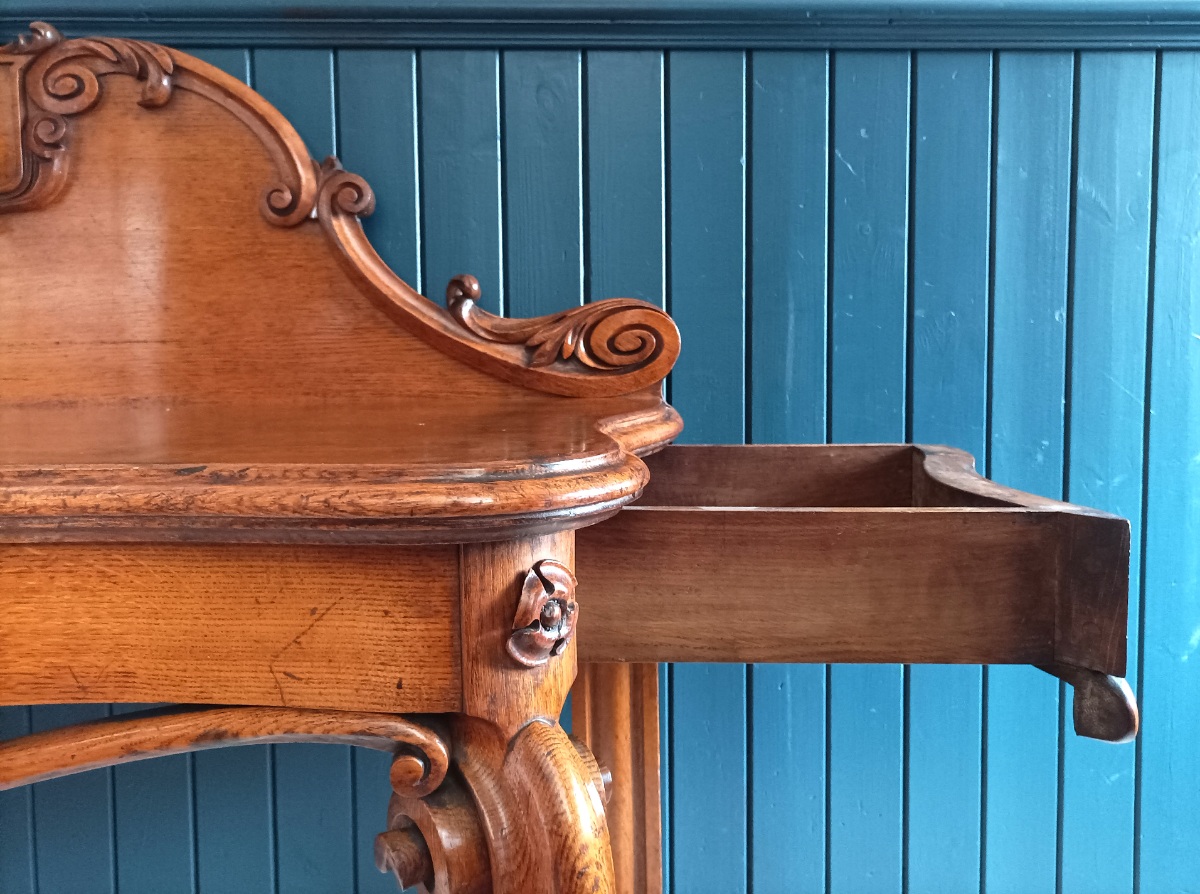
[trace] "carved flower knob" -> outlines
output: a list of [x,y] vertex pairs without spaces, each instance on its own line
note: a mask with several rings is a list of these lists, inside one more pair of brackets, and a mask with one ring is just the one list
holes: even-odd
[[574,598],[576,580],[569,568],[553,560],[542,560],[535,564],[526,577],[513,626],[513,631],[507,643],[508,652],[517,662],[528,667],[534,667],[546,664],[550,657],[560,654],[570,642],[576,624],[577,606]]

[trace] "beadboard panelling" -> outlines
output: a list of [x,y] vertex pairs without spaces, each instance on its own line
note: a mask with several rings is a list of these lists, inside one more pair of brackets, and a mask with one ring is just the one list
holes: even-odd
[[[910,437],[916,442],[956,444],[986,464],[990,260],[993,80],[993,54],[973,52],[919,52],[914,59],[911,232],[909,371]],[[976,667],[913,667],[909,669],[908,689],[906,798],[907,802],[906,880],[910,891],[968,891],[978,885],[980,872],[982,724],[982,671]]]
[[[1057,498],[1063,490],[1065,376],[1068,268],[1072,186],[1072,118],[1075,57],[1068,53],[1014,53],[1000,56],[997,75],[995,209],[991,413],[989,469],[999,481],[1033,492]],[[1057,783],[1061,737],[1059,705],[1062,686],[1056,680],[1029,667],[998,667],[987,670],[988,713],[984,831],[984,884],[991,893],[1054,894],[1056,886],[1058,794]]]
[[[1067,497],[1088,505],[1102,505],[1132,520],[1131,579],[1136,590],[1131,600],[1131,629],[1138,629],[1137,583],[1140,578],[1144,452],[1142,422],[1145,412],[1147,327],[1156,83],[1155,54],[1141,52],[1118,54],[1081,53],[1078,70],[1077,157],[1069,344],[1086,348],[1071,351],[1069,368]],[[1061,891],[1065,894],[1114,894],[1134,890],[1135,749],[1111,747],[1067,734],[1063,741],[1061,824]],[[1130,639],[1128,676],[1136,680],[1140,663],[1139,643]]]
[[[745,436],[745,356],[746,61],[743,53],[672,52],[667,58],[669,171],[668,240],[669,274],[668,308],[683,331],[693,332],[687,356],[681,356],[669,385],[672,402],[690,422],[681,440],[693,443],[741,443]],[[671,761],[672,871],[675,891],[747,892],[747,780],[746,667],[738,664],[676,665],[672,679]],[[694,859],[702,851],[712,859]]]
[[[375,185],[380,210],[364,224],[388,263],[437,300],[449,276],[471,271],[483,282],[485,306],[526,315],[614,294],[665,303],[680,322],[686,349],[669,386],[691,442],[905,440],[946,442],[969,449],[998,480],[1122,513],[1135,522],[1130,677],[1144,697],[1146,728],[1137,747],[1078,741],[1070,731],[1069,700],[1051,678],[1029,669],[960,667],[678,666],[663,674],[668,889],[678,894],[720,892],[1092,892],[1190,890],[1200,876],[1200,827],[1191,798],[1200,788],[1200,695],[1195,668],[1200,622],[1200,322],[1200,52],[995,50],[1004,40],[962,51],[925,50],[924,37],[890,50],[751,50],[730,31],[723,51],[679,50],[680,18],[645,50],[595,49],[592,37],[551,46],[532,22],[529,39],[437,48],[386,29],[370,50],[359,40],[257,40],[253,29],[195,52],[256,86],[288,114],[318,156],[335,150]],[[371,846],[387,805],[386,756],[314,745],[204,752],[0,794],[0,892],[392,891],[372,866]],[[105,712],[105,708],[0,708],[0,736]],[[1089,26],[1134,7],[1094,3],[1094,19],[1055,25],[1063,46],[1088,47]],[[867,21],[870,3],[844,3],[845,23]],[[940,13],[919,22],[897,2],[905,27],[945,25]],[[940,5],[982,17],[989,3]],[[664,1],[653,7],[667,19],[686,8]],[[282,7],[261,6],[277,30]]]
[[[896,442],[905,440],[907,243],[908,237],[910,53],[857,51],[836,54],[833,66],[832,182],[830,363],[831,389],[829,436],[835,442]],[[827,876],[831,891],[872,890],[899,894],[902,886],[903,802],[904,669],[895,665],[841,665],[832,667],[829,692],[828,842]]]
[[[751,89],[749,98],[751,195],[750,300],[750,404],[747,425],[751,441],[808,443],[825,441],[827,421],[828,216],[829,210],[830,70],[829,53],[756,52],[749,60]],[[826,700],[829,671],[825,666],[758,665],[751,668],[750,865],[752,886],[759,891],[822,891],[825,883],[826,825]]]
[[1200,448],[1200,239],[1200,196],[1200,53],[1163,53],[1161,65],[1153,271],[1147,459],[1143,665],[1141,683],[1147,725],[1139,749],[1140,793],[1137,864],[1142,892],[1188,890],[1200,879],[1200,852],[1195,793],[1200,791],[1200,691],[1195,663],[1200,659]]

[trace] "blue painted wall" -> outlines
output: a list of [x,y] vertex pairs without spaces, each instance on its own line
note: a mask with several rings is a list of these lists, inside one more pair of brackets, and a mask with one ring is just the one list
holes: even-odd
[[[525,316],[616,293],[664,303],[680,322],[686,348],[669,386],[691,442],[921,440],[964,446],[999,481],[1115,511],[1134,521],[1130,675],[1144,709],[1144,733],[1135,746],[1107,746],[1074,738],[1062,687],[1032,669],[960,667],[679,666],[663,670],[669,879],[674,892],[1013,892],[1017,894],[1200,891],[1200,286],[1200,50],[1157,50],[1143,34],[1141,49],[1096,48],[1095,22],[1056,19],[1057,48],[1031,51],[978,30],[989,3],[957,3],[974,36],[945,51],[948,1],[932,19],[899,15],[911,45],[878,48],[886,25],[787,34],[796,47],[771,50],[711,28],[706,45],[665,25],[661,45],[604,46],[603,30],[581,26],[579,43],[534,48],[536,30],[501,47],[452,48],[389,36],[320,44],[309,31],[288,46],[286,20],[253,25],[160,26],[165,34],[209,36],[188,48],[256,86],[293,120],[317,156],[335,152],[374,184],[381,208],[367,226],[382,253],[406,279],[436,296],[452,273],[476,272],[490,307]],[[0,794],[0,892],[368,892],[392,890],[371,866],[371,844],[387,803],[386,763],[379,755],[318,746],[278,746],[166,759]],[[0,708],[0,737],[106,713],[103,707]],[[1090,4],[1113,17],[1132,3]],[[1187,11],[1161,2],[1155,14]]]

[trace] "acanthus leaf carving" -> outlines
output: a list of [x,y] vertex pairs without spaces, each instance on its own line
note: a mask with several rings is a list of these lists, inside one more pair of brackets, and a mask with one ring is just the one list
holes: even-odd
[[546,664],[550,657],[559,655],[569,643],[574,633],[578,611],[575,599],[576,579],[568,567],[554,560],[540,560],[527,574],[507,647],[509,654],[519,663],[530,668]]
[[365,180],[343,170],[334,158],[317,165],[288,121],[249,87],[199,59],[144,41],[116,38],[65,38],[48,23],[34,22],[29,33],[0,48],[0,93],[15,102],[15,110],[0,125],[19,139],[5,143],[6,157],[0,160],[0,213],[37,210],[52,203],[65,189],[72,152],[72,118],[95,108],[102,98],[104,75],[121,74],[141,82],[139,105],[151,109],[167,105],[176,90],[195,94],[231,113],[259,138],[277,172],[257,204],[262,217],[273,226],[288,228],[317,220],[336,244],[347,267],[383,307],[434,347],[520,386],[559,395],[600,397],[658,388],[679,354],[679,333],[669,316],[653,304],[633,299],[611,299],[528,320],[509,320],[489,314],[477,305],[480,284],[471,276],[458,277],[448,286],[449,315],[404,283],[377,255],[356,219],[372,212],[375,199]]
[[459,275],[447,285],[447,307],[454,318],[464,329],[489,342],[524,346],[528,354],[528,366],[535,368],[548,367],[560,361],[575,361],[588,368],[604,372],[625,372],[655,364],[664,358],[668,370],[678,352],[678,332],[667,314],[655,305],[637,299],[613,298],[574,307],[559,313],[528,319],[511,319],[491,314],[478,306],[481,290],[477,279],[470,275]]
[[16,189],[0,197],[0,212],[39,207],[52,201],[65,186],[68,171],[70,126],[68,119],[94,109],[102,95],[101,76],[120,73],[130,76],[143,83],[139,105],[155,109],[168,103],[172,94],[175,63],[170,51],[161,46],[137,40],[117,38],[88,38],[67,40],[52,26],[44,22],[33,22],[29,33],[0,48],[0,54],[29,59],[21,80],[26,110],[22,132],[21,176]]

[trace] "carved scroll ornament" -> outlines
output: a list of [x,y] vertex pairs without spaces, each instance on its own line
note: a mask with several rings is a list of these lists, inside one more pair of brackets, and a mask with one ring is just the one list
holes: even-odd
[[349,276],[364,286],[374,301],[407,329],[442,351],[519,386],[565,396],[602,397],[656,387],[669,372],[680,350],[679,333],[668,315],[656,306],[636,299],[611,299],[528,320],[499,318],[478,307],[479,283],[471,276],[456,277],[448,288],[449,314],[407,285],[380,259],[362,230],[359,219],[372,213],[375,199],[365,180],[342,169],[336,158],[314,163],[296,131],[276,109],[243,83],[190,55],[147,42],[116,38],[66,39],[48,23],[34,22],[29,33],[0,48],[0,144],[0,213],[35,210],[53,202],[65,190],[72,147],[72,119],[99,106],[105,76],[126,75],[141,83],[139,105],[152,110],[168,105],[175,92],[186,91],[202,97],[239,119],[257,137],[272,160],[276,174],[260,193],[259,211],[273,226],[294,227],[317,220],[336,246]]
[[569,643],[574,631],[577,618],[577,606],[575,600],[576,578],[567,567],[553,560],[544,560],[535,564],[526,577],[513,626],[513,631],[507,643],[508,652],[517,662],[528,667],[535,667],[546,664],[550,657],[559,655]]
[[574,360],[591,369],[603,371],[624,371],[656,365],[664,358],[668,370],[678,352],[678,334],[669,317],[658,307],[638,299],[614,298],[571,308],[560,313],[527,319],[511,319],[491,314],[478,306],[481,290],[477,279],[470,275],[460,275],[451,280],[447,288],[447,307],[460,325],[480,338],[490,342],[524,346],[529,356],[528,363],[533,368],[547,367],[561,360]]
[[15,59],[25,99],[19,114],[20,141],[15,188],[0,196],[0,211],[39,207],[53,200],[65,186],[68,171],[70,131],[69,118],[89,111],[96,106],[102,95],[100,76],[121,72],[143,83],[139,104],[146,108],[160,108],[171,99],[175,66],[171,53],[164,47],[136,40],[113,38],[64,39],[57,29],[45,22],[32,23],[30,33],[0,48],[0,54]]

